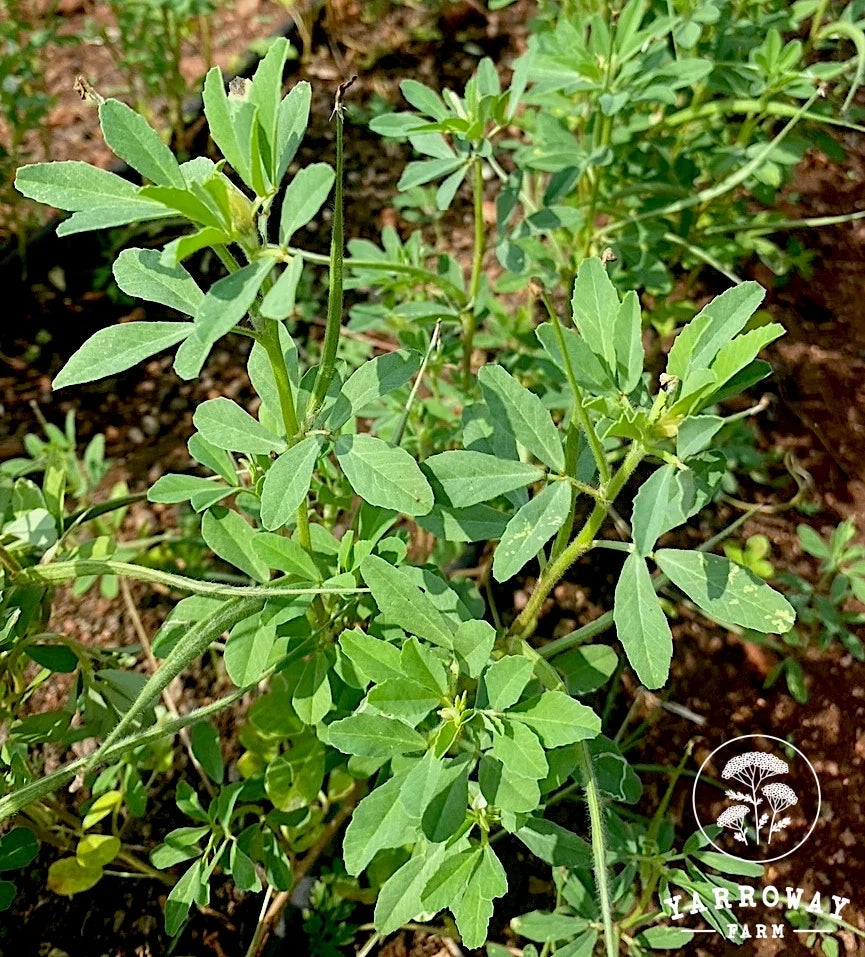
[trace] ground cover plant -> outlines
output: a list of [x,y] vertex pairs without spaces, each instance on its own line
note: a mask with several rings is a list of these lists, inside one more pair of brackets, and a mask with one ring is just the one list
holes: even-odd
[[[54,382],[66,389],[176,347],[175,369],[186,380],[197,376],[223,336],[244,336],[254,342],[247,367],[260,405],[242,406],[226,397],[202,402],[195,414],[189,453],[197,474],[164,475],[148,492],[151,502],[189,505],[211,552],[232,569],[234,580],[155,568],[141,553],[118,549],[113,517],[128,503],[125,495],[94,510],[76,501],[86,490],[67,435],[31,448],[33,460],[5,470],[0,558],[3,566],[3,663],[14,680],[0,814],[19,826],[0,842],[0,866],[14,874],[45,841],[62,845],[50,885],[62,894],[87,889],[120,865],[172,885],[164,916],[170,935],[180,934],[193,905],[207,905],[212,882],[227,873],[238,888],[263,895],[263,917],[248,952],[257,953],[294,887],[334,841],[346,871],[372,892],[377,935],[449,908],[466,948],[483,945],[495,902],[509,886],[497,848],[510,834],[554,870],[556,913],[526,914],[513,929],[548,952],[608,954],[688,943],[689,932],[656,925],[665,921],[657,902],[671,885],[710,901],[725,861],[698,839],[677,837],[667,816],[669,793],[649,823],[634,822],[627,808],[641,797],[637,777],[592,696],[616,670],[620,653],[646,688],[665,687],[674,641],[657,590],[675,588],[716,623],[757,633],[784,635],[795,625],[791,604],[741,563],[714,553],[724,533],[694,550],[658,547],[659,537],[709,509],[727,473],[725,454],[711,447],[725,421],[717,404],[758,381],[770,371],[756,356],[783,329],[756,316],[763,291],[742,282],[711,301],[683,327],[661,372],[643,356],[641,302],[608,257],[575,257],[567,275],[526,267],[505,275],[500,297],[491,290],[476,186],[493,167],[486,136],[467,137],[453,149],[429,128],[410,134],[435,152],[454,192],[471,177],[477,241],[464,275],[456,255],[386,231],[382,247],[354,238],[343,220],[344,103],[350,80],[338,90],[334,110],[335,156],[288,173],[307,124],[310,92],[305,83],[281,96],[287,44],[276,43],[251,80],[226,90],[219,70],[209,73],[203,94],[210,134],[223,159],[179,162],[140,116],[94,93],[106,142],[146,181],[143,187],[81,163],[42,164],[19,172],[20,192],[73,215],[60,226],[62,235],[138,221],[185,221],[180,236],[161,248],[123,250],[113,266],[117,285],[130,296],[170,308],[185,318],[126,322],[87,340]],[[161,664],[148,680],[129,652],[96,656],[46,630],[52,587],[66,580],[118,589],[127,577],[168,587],[179,599],[150,648]],[[537,627],[546,598],[581,556],[603,549],[620,554],[613,608],[594,623],[553,642]],[[177,784],[177,805],[189,824],[162,835],[147,862],[123,844],[125,822],[147,812],[148,784],[173,765],[177,733],[195,774]],[[511,621],[452,562],[476,543],[490,543],[494,581],[505,583],[537,561],[540,573],[525,608]],[[211,649],[238,690],[187,715],[166,714],[159,703],[171,680]],[[454,113],[514,119],[522,95],[520,72],[503,94],[487,60],[461,98],[443,95]],[[327,327],[321,343],[296,339],[289,334],[304,271],[327,276]],[[34,691],[24,664],[73,675],[66,706],[46,714],[18,717],[19,703]],[[370,359],[344,335],[344,286],[356,297],[352,321],[386,324],[403,348]],[[212,717],[253,696],[239,734],[243,752],[230,765]],[[327,202],[333,202],[331,256],[304,250],[299,232]],[[42,775],[42,745],[93,742],[87,756]],[[583,795],[588,827],[577,834],[554,821],[554,807],[574,794]],[[183,263],[211,249],[226,268],[205,290]],[[83,786],[80,821],[65,816],[55,792],[74,778]],[[607,521],[630,506],[622,540],[603,538]],[[509,315],[508,274],[527,299]],[[593,641],[615,626],[618,641]],[[416,101],[435,93],[407,86]]]
[[[123,560],[105,529],[84,530],[98,516],[64,509],[65,471],[46,467],[41,488],[25,477],[9,477],[4,544],[4,655],[20,657],[22,646],[43,668],[78,673],[75,690],[61,711],[13,722],[3,750],[7,794],[0,802],[3,817],[29,810],[78,774],[89,786],[80,844],[54,868],[54,883],[67,893],[93,884],[121,849],[120,819],[143,810],[141,768],[158,766],[151,745],[186,727],[203,789],[180,782],[176,800],[191,824],[163,836],[151,865],[178,870],[164,915],[169,933],[180,933],[191,905],[205,903],[217,867],[245,891],[265,891],[274,914],[293,884],[347,819],[342,849],[346,869],[377,888],[376,931],[385,935],[417,916],[450,908],[466,947],[483,945],[494,902],[508,886],[491,838],[503,828],[549,864],[583,870],[593,885],[585,933],[616,954],[622,921],[645,934],[634,947],[650,946],[656,911],[620,913],[621,892],[609,872],[619,819],[607,804],[634,796],[617,792],[607,776],[626,762],[581,697],[589,690],[579,673],[597,652],[615,657],[606,645],[580,645],[587,633],[535,646],[538,608],[576,558],[610,544],[624,555],[612,613],[589,630],[597,635],[612,619],[630,665],[647,688],[663,687],[673,652],[671,632],[655,592],[668,579],[715,620],[776,635],[791,630],[795,614],[785,599],[752,573],[710,550],[658,549],[657,539],[709,505],[724,471],[723,456],[708,448],[723,420],[705,410],[769,372],[756,353],[783,330],[775,323],[745,328],[764,296],[755,282],[738,285],[710,302],[679,334],[659,382],[644,371],[639,300],[633,291],[620,296],[597,257],[580,263],[566,319],[539,288],[549,312],[536,335],[566,385],[545,403],[507,370],[509,355],[475,370],[466,362],[449,386],[464,409],[459,426],[446,422],[441,448],[414,455],[408,411],[433,374],[444,383],[451,371],[434,357],[436,338],[348,367],[340,355],[344,274],[356,285],[378,270],[445,287],[465,303],[468,335],[480,281],[476,263],[467,287],[453,260],[433,269],[411,262],[343,254],[343,84],[335,101],[336,169],[322,161],[302,168],[280,189],[307,124],[310,88],[302,83],[280,97],[287,43],[275,44],[251,80],[226,90],[218,69],[207,75],[203,98],[211,135],[233,171],[200,157],[181,164],[140,116],[114,99],[98,101],[102,131],[110,147],[152,184],[140,187],[78,161],[23,167],[16,183],[25,196],[73,211],[61,234],[178,214],[194,227],[161,249],[126,248],[113,266],[121,290],[189,317],[167,322],[135,321],[103,329],[85,343],[54,381],[58,389],[110,374],[176,345],[175,369],[184,379],[198,376],[214,344],[225,334],[253,337],[248,370],[261,403],[256,416],[227,398],[209,399],[196,409],[189,453],[210,475],[165,475],[147,493],[152,502],[189,503],[201,516],[201,534],[213,552],[251,582],[237,586],[177,575]],[[87,658],[43,631],[51,585],[96,576],[139,577],[185,593],[152,644],[161,664],[149,680],[122,668],[96,683]],[[543,570],[527,605],[513,623],[493,625],[475,585],[408,558],[413,520],[445,544],[496,539],[492,574],[505,582],[538,556]],[[334,191],[326,332],[317,356],[298,349],[285,328],[306,256],[291,243]],[[194,712],[154,722],[154,708],[169,682],[227,632],[223,665],[239,691]],[[226,774],[218,735],[206,719],[250,690],[257,693],[240,737],[245,749],[234,775]],[[573,778],[584,789],[590,817],[588,842],[544,817],[544,809]],[[610,508],[644,461],[655,466],[634,496],[629,543],[597,540]],[[99,738],[94,753],[45,776],[34,765],[34,744]],[[225,264],[225,276],[202,291],[182,261],[206,246]],[[477,83],[466,99],[497,97]]]

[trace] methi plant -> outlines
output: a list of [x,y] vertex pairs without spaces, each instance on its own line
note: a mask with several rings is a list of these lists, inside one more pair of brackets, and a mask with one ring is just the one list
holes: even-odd
[[[708,506],[726,465],[710,444],[723,420],[706,410],[769,373],[757,352],[783,332],[778,324],[747,326],[764,293],[754,282],[735,286],[708,304],[677,337],[659,381],[644,369],[639,301],[633,292],[620,296],[597,257],[580,263],[567,320],[543,294],[549,317],[535,333],[563,388],[545,403],[504,367],[515,357],[502,354],[477,373],[436,359],[434,330],[420,329],[417,348],[384,353],[351,369],[343,359],[344,276],[357,287],[383,272],[445,291],[466,310],[474,307],[455,256],[430,269],[412,236],[398,259],[344,254],[342,99],[351,81],[339,87],[334,111],[336,167],[317,160],[286,179],[307,125],[311,90],[305,82],[280,95],[287,44],[275,43],[251,80],[226,90],[217,68],[205,79],[203,108],[222,161],[197,158],[181,164],[139,115],[112,99],[98,102],[103,134],[114,151],[149,181],[144,187],[76,161],[21,168],[17,185],[25,195],[73,212],[58,229],[62,235],[147,219],[183,218],[192,228],[160,249],[125,249],[113,266],[122,291],[185,317],[126,322],[97,332],[71,357],[53,384],[59,389],[113,374],[175,346],[174,370],[185,380],[199,375],[214,344],[227,335],[253,339],[247,370],[261,405],[248,409],[223,396],[197,406],[189,449],[196,473],[163,475],[147,492],[152,502],[187,504],[201,516],[202,538],[248,584],[230,585],[118,559],[109,540],[98,554],[23,562],[2,543],[3,609],[12,611],[7,644],[29,640],[14,609],[45,600],[59,582],[106,574],[161,584],[182,596],[152,643],[161,664],[110,728],[78,719],[74,734],[99,739],[94,752],[45,776],[12,722],[8,746],[23,754],[0,802],[0,819],[15,816],[78,775],[91,788],[98,768],[189,727],[202,785],[179,782],[175,799],[191,824],[166,834],[151,863],[179,874],[166,904],[166,928],[177,935],[194,904],[206,905],[216,869],[229,873],[240,890],[265,893],[264,916],[248,951],[255,954],[299,881],[341,831],[344,867],[376,890],[375,927],[380,934],[448,908],[467,948],[483,945],[494,903],[509,883],[492,839],[511,834],[548,865],[584,867],[597,905],[595,921],[608,956],[617,953],[620,930],[613,903],[623,876],[609,873],[605,814],[618,795],[608,782],[610,761],[622,777],[628,767],[591,705],[593,663],[610,675],[617,653],[587,641],[614,625],[628,662],[642,684],[659,689],[667,680],[674,642],[655,590],[672,582],[715,622],[767,632],[786,633],[795,616],[785,599],[750,572],[711,551],[659,547],[658,539]],[[545,600],[578,558],[608,546],[624,557],[611,612],[572,635],[545,643],[541,613]],[[494,577],[504,583],[538,561],[539,581],[515,620],[500,620],[472,579],[408,558],[421,553],[418,530],[456,551],[469,542],[491,542]],[[190,713],[154,719],[154,707],[172,680],[217,643],[219,663],[238,690]],[[327,267],[328,300],[324,340],[296,344],[287,329],[302,269]],[[461,419],[427,435],[444,439],[418,456],[410,409],[422,391],[442,387],[461,405]],[[226,774],[221,740],[207,719],[249,694],[254,699],[238,737],[244,750],[234,774]],[[589,842],[546,817],[545,810],[572,782],[585,792]],[[293,243],[333,193],[332,250],[324,262]],[[203,290],[182,261],[208,247],[225,265],[225,275]],[[610,510],[631,501],[631,539],[613,542],[601,538]]]
[[[757,255],[779,276],[807,266],[807,255],[793,242],[777,241],[778,233],[858,218],[864,214],[792,220],[771,209],[778,190],[788,182],[806,150],[816,144],[835,157],[842,152],[832,130],[861,129],[853,102],[865,70],[865,39],[862,3],[850,3],[832,20],[826,3],[767,0],[744,4],[727,0],[629,0],[612,4],[542,2],[530,28],[528,51],[514,63],[511,87],[503,92],[491,63],[483,60],[462,96],[448,89],[441,96],[412,79],[401,85],[410,110],[375,118],[370,127],[385,136],[407,138],[421,159],[408,163],[399,184],[406,191],[426,182],[436,182],[438,208],[448,208],[464,176],[471,184],[477,223],[481,213],[486,173],[495,180],[496,224],[493,234],[475,245],[493,247],[506,274],[495,283],[502,292],[528,287],[533,278],[570,286],[582,258],[611,248],[619,262],[612,277],[619,287],[667,295],[678,277],[708,267],[735,281],[739,261]],[[465,322],[465,338],[472,337],[474,322]]]

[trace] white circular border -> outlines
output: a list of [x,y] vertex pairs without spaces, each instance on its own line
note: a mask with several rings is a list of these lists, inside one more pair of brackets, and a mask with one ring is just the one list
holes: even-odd
[[[785,740],[772,735],[755,733],[738,736],[723,743],[711,752],[701,765],[696,775],[692,792],[692,809],[695,820],[702,835],[716,850],[728,857],[745,863],[766,864],[781,860],[795,852],[808,841],[819,819],[822,803],[822,794],[819,779],[813,766],[805,754],[796,746]],[[760,739],[778,742],[784,749],[791,748],[804,760],[814,778],[818,798],[817,809],[811,826],[806,834],[795,847],[784,853],[772,858],[758,860],[747,858],[738,857],[725,850],[718,845],[706,834],[697,810],[696,794],[702,773],[706,766],[719,751],[736,742],[750,739]]]

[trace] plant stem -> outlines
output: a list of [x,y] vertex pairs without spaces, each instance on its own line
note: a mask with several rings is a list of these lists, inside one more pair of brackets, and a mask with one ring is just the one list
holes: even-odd
[[84,559],[30,567],[20,572],[14,579],[16,584],[50,585],[92,575],[116,575],[154,583],[194,594],[211,595],[229,598],[233,597],[264,598],[289,595],[360,594],[368,589],[329,589],[318,587],[299,587],[279,584],[285,579],[278,579],[268,585],[234,586],[205,581],[201,581],[143,566],[110,560]]
[[472,264],[468,295],[468,302],[462,314],[463,336],[462,369],[463,388],[468,390],[471,385],[473,343],[477,325],[477,299],[480,287],[485,241],[483,210],[484,187],[483,182],[483,160],[477,155],[473,160],[472,179],[474,218],[474,244]]
[[570,388],[574,397],[574,411],[580,426],[585,434],[598,470],[601,483],[605,485],[610,480],[610,469],[603,446],[586,409],[584,394],[577,382],[559,318],[545,291],[541,290],[541,298],[550,318],[557,338]]
[[603,926],[605,951],[607,957],[615,957],[620,952],[613,923],[608,873],[606,858],[605,826],[601,796],[595,775],[592,759],[587,742],[583,741],[579,746],[579,757],[585,779],[586,800],[589,813],[594,873]]
[[[258,681],[253,685],[244,687],[217,701],[163,724],[132,735],[108,747],[95,758],[95,764],[108,763],[139,747],[176,733],[232,705],[258,685]],[[0,822],[16,814],[25,807],[48,796],[85,770],[85,766],[95,757],[88,756],[73,761],[50,774],[38,778],[14,792],[0,799]]]
[[546,567],[525,607],[511,627],[510,634],[527,640],[534,631],[537,615],[544,601],[572,564],[592,547],[592,542],[608,513],[609,508],[645,454],[642,444],[634,443],[630,448],[621,466],[609,483],[605,500],[597,502],[582,529],[563,552]]
[[306,422],[311,423],[322,404],[334,375],[337,349],[339,342],[343,308],[343,271],[344,249],[343,204],[343,117],[339,103],[334,112],[336,125],[336,169],[334,206],[329,267],[329,287],[326,326],[321,359],[316,376],[306,415]]

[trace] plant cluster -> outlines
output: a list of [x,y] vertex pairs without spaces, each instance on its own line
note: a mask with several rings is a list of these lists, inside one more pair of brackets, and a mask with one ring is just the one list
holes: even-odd
[[[571,941],[569,953],[588,953],[600,942],[607,956],[682,943],[684,932],[654,926],[665,917],[653,897],[671,884],[709,900],[724,861],[693,838],[677,853],[666,800],[648,828],[631,822],[624,806],[639,799],[640,782],[617,743],[604,735],[593,696],[623,660],[648,689],[664,687],[675,648],[657,590],[672,585],[719,625],[786,635],[796,620],[791,603],[752,572],[712,551],[718,537],[693,550],[659,546],[659,539],[710,506],[727,467],[723,453],[711,446],[724,421],[713,410],[770,372],[757,353],[784,330],[753,318],[764,293],[753,281],[734,286],[705,305],[676,336],[660,377],[647,370],[637,292],[621,292],[597,256],[571,261],[566,280],[528,258],[509,268],[498,288],[530,288],[546,320],[525,309],[520,327],[495,343],[508,312],[484,269],[485,235],[479,203],[485,168],[497,169],[488,128],[510,122],[531,74],[527,60],[504,93],[488,60],[460,97],[407,82],[403,91],[433,120],[387,120],[430,150],[444,203],[469,176],[475,197],[475,249],[467,276],[452,253],[431,257],[418,232],[403,240],[389,230],[381,247],[353,238],[344,252],[344,83],[335,97],[335,166],[319,160],[293,171],[310,112],[310,87],[303,82],[281,95],[288,42],[275,42],[250,80],[226,88],[216,67],[204,80],[204,112],[221,160],[179,160],[141,115],[112,98],[98,103],[102,132],[110,148],[144,178],[145,186],[77,161],[24,166],[15,180],[24,196],[70,211],[60,235],[179,216],[188,228],[161,248],[124,248],[112,267],[121,291],[169,311],[159,320],[133,320],[97,331],[67,362],[53,386],[66,388],[118,373],[169,348],[181,379],[197,378],[216,342],[229,335],[253,340],[247,366],[258,408],[218,396],[196,407],[188,448],[195,472],[163,475],[147,492],[149,501],[187,506],[199,516],[202,540],[242,583],[154,568],[100,522],[128,503],[123,497],[69,512],[63,476],[46,461],[41,488],[24,476],[12,478],[0,541],[2,651],[74,675],[74,690],[59,713],[7,716],[0,819],[16,816],[44,841],[58,834],[56,790],[76,777],[83,786],[81,835],[53,879],[65,894],[91,885],[123,847],[123,822],[143,812],[151,777],[170,764],[173,736],[179,733],[199,780],[178,782],[175,803],[190,823],[165,835],[150,860],[172,885],[164,916],[169,934],[181,933],[193,905],[206,905],[217,872],[270,903],[248,952],[255,953],[296,885],[340,833],[344,869],[374,895],[377,935],[448,909],[467,948],[483,945],[495,902],[509,887],[496,843],[508,834],[554,870],[560,909],[541,939]],[[55,585],[104,577],[159,583],[181,596],[151,644],[159,667],[146,679],[117,653],[109,669],[44,625]],[[611,611],[555,642],[542,633],[544,603],[577,560],[603,547],[622,555]],[[476,542],[488,550],[497,583],[537,568],[535,589],[513,621],[450,561]],[[237,690],[182,715],[159,705],[172,681],[209,651]],[[321,342],[294,340],[290,331],[302,274],[323,267],[327,276],[326,328]],[[361,298],[353,317],[389,325],[401,348],[369,358],[344,336],[344,286]],[[229,772],[213,715],[253,697],[238,735],[243,752]],[[330,198],[333,204],[330,256],[307,252],[297,236]],[[94,740],[93,751],[46,775],[39,764],[41,744]],[[578,790],[589,811],[588,839],[560,825],[551,809]],[[184,263],[207,248],[224,264],[224,275],[204,289]],[[613,509],[630,503],[630,523],[622,541],[602,537]],[[588,643],[614,625],[619,644]],[[530,917],[517,926],[527,937],[542,933]],[[476,347],[493,354],[477,369]]]

